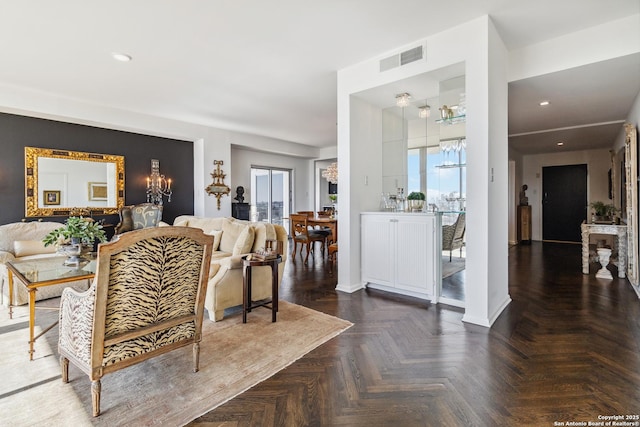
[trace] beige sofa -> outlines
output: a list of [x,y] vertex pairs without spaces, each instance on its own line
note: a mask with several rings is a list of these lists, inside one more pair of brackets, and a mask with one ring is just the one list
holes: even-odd
[[[288,234],[283,226],[266,223],[256,223],[228,218],[208,218],[184,215],[175,218],[173,225],[193,227],[202,229],[205,233],[214,235],[215,239],[205,305],[211,320],[216,321],[223,319],[224,315],[224,309],[241,305],[243,301],[243,281],[242,256],[265,247],[265,239],[276,239],[281,242],[283,249],[283,262],[278,266],[280,286],[287,257]],[[256,301],[271,298],[271,268],[266,266],[252,268],[252,299]]]
[[[5,306],[9,306],[8,295],[8,271],[5,262],[16,260],[25,260],[55,256],[56,247],[52,246],[45,247],[42,240],[49,232],[62,226],[60,222],[34,222],[23,222],[0,225],[0,295]],[[46,286],[38,289],[36,293],[36,301],[60,296],[64,288],[70,286],[78,290],[87,289],[88,285],[87,281],[79,281],[58,285]],[[28,304],[28,293],[25,287],[18,281],[14,279],[14,305]]]

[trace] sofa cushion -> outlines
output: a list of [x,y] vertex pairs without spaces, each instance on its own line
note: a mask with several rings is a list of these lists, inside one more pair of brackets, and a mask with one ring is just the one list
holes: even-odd
[[210,230],[212,231],[205,232],[205,234],[210,235],[214,237],[213,249],[211,250],[216,251],[217,251],[219,247],[222,237],[223,231],[221,230]]
[[23,257],[32,255],[45,254],[50,254],[56,252],[56,248],[54,245],[46,246],[46,248],[41,240],[15,240],[14,243],[14,255],[17,257]]
[[220,251],[229,252],[233,253],[236,242],[241,233],[247,228],[247,225],[228,218],[224,218],[222,222],[222,226],[221,228],[223,232],[219,248]]

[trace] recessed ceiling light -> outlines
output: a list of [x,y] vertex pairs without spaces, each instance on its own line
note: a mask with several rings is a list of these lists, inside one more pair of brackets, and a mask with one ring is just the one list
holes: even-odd
[[128,62],[132,60],[132,57],[129,55],[122,53],[114,52],[113,54],[112,52],[112,57],[116,60],[123,62]]
[[541,106],[546,106],[550,104],[550,102],[546,100],[542,101],[538,104]]
[[562,146],[565,144],[562,142],[557,142],[557,146]]

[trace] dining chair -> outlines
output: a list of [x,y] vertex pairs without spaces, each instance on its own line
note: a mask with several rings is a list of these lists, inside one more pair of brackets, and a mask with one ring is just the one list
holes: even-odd
[[455,249],[460,249],[462,255],[462,248],[464,245],[464,237],[466,226],[466,217],[465,213],[460,213],[457,218],[454,224],[450,225],[442,225],[442,250],[449,250],[450,262],[452,261],[452,251]]
[[293,234],[292,238],[294,243],[292,255],[292,259],[295,260],[297,245],[299,243],[301,244],[300,253],[302,257],[302,248],[306,245],[307,251],[304,261],[305,264],[307,264],[309,252],[313,250],[313,244],[317,241],[322,243],[322,254],[324,258],[324,248],[327,237],[327,235],[312,228],[310,230],[308,223],[308,216],[305,214],[297,214],[290,214],[291,227]]

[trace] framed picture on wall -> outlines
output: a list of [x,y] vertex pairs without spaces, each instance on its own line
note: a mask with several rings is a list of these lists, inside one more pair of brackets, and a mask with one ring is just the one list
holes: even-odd
[[44,205],[60,205],[60,191],[52,190],[43,190],[43,195]]
[[337,184],[338,183],[334,184],[330,182],[328,184],[328,193],[331,194],[338,194],[337,189]]
[[88,182],[88,199],[91,201],[107,201],[107,183],[103,182]]

